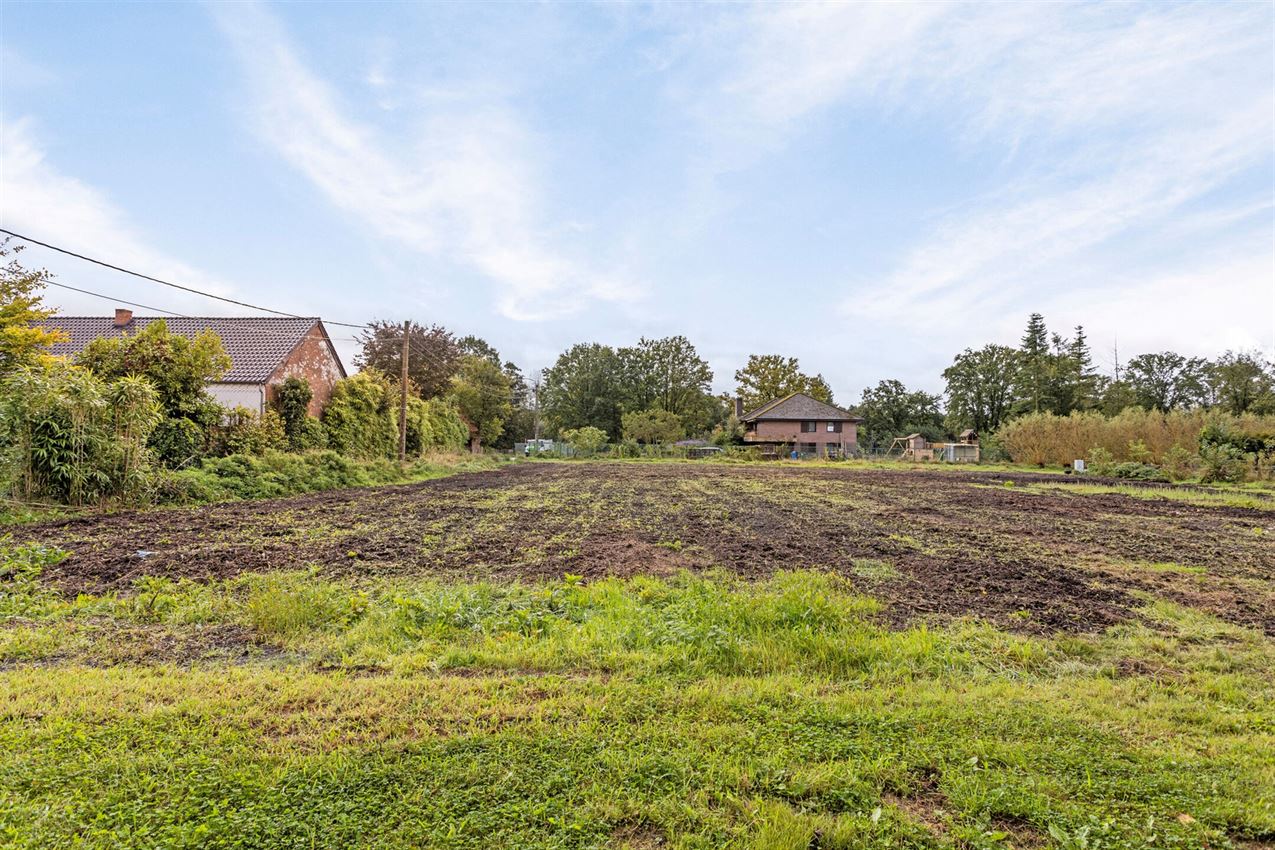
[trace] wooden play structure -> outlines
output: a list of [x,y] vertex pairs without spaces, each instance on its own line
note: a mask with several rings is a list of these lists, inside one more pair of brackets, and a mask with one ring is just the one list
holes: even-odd
[[977,433],[970,428],[961,433],[958,441],[945,443],[930,443],[919,432],[894,439],[887,453],[888,457],[897,457],[902,460],[921,461],[980,462],[980,450]]

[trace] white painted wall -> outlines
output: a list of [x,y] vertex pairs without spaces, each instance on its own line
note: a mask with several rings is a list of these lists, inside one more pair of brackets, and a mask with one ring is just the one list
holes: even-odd
[[227,408],[233,408],[239,406],[249,408],[259,415],[264,412],[265,390],[265,384],[255,385],[215,383],[208,385],[207,390],[219,404]]

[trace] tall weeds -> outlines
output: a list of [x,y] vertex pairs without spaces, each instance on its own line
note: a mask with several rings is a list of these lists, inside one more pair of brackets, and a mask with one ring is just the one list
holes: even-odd
[[1103,449],[1114,462],[1136,461],[1160,464],[1181,454],[1171,455],[1175,448],[1194,456],[1198,454],[1200,433],[1208,425],[1220,425],[1244,433],[1275,433],[1275,416],[1247,414],[1239,416],[1204,410],[1176,410],[1165,413],[1131,408],[1109,418],[1093,412],[1075,412],[1066,417],[1045,413],[1030,414],[1013,420],[1003,426],[997,435],[1012,459],[1017,462],[1039,465],[1068,465],[1076,459],[1089,457],[1093,448]]

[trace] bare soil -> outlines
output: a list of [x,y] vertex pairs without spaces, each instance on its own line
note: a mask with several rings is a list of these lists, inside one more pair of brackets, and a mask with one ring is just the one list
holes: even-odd
[[[1000,477],[983,473],[866,470],[779,465],[597,463],[529,463],[411,485],[336,491],[290,498],[77,518],[21,527],[14,536],[58,545],[74,553],[49,574],[67,592],[125,590],[142,574],[210,580],[243,572],[318,566],[329,575],[425,575],[501,580],[559,577],[568,572],[591,578],[723,569],[748,577],[802,567],[835,571],[884,601],[891,622],[973,615],[1024,632],[1096,630],[1129,618],[1142,590],[1275,635],[1275,511],[1068,492],[1067,478],[1039,476],[1050,488],[1023,490],[1031,476],[1013,476],[1016,486],[1005,486]],[[855,561],[885,561],[898,575],[866,579],[855,572]],[[1163,562],[1204,569],[1198,574],[1138,570],[1128,564]]]

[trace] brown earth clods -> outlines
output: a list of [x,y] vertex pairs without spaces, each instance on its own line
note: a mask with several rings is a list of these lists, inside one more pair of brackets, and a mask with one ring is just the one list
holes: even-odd
[[[887,619],[900,623],[918,618],[979,616],[1020,631],[1091,631],[1129,618],[1142,590],[1275,635],[1275,504],[1272,511],[1068,492],[1067,478],[1015,475],[1013,487],[986,473],[865,470],[777,465],[600,463],[523,464],[412,485],[337,491],[290,498],[79,518],[17,528],[14,537],[61,546],[73,554],[47,574],[67,592],[125,590],[143,574],[209,580],[245,572],[317,566],[330,575],[414,575],[501,580],[561,577],[565,572],[592,578],[721,569],[752,578],[791,568],[837,571],[885,602]],[[1202,572],[1141,570],[1136,565],[1166,561]]]

